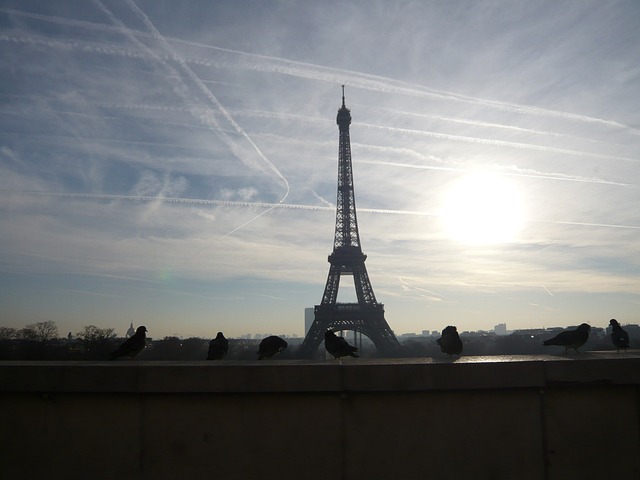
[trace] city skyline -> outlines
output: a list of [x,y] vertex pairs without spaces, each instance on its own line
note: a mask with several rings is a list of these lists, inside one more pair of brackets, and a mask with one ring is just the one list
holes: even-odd
[[[267,330],[259,332],[246,332],[234,336],[235,339],[261,339],[273,335],[277,335],[289,338],[302,340],[306,336],[314,318],[314,307],[304,308],[304,317],[302,323],[302,333],[294,332],[276,332]],[[532,326],[510,330],[505,322],[488,327],[480,327],[474,330],[464,330],[459,333],[466,334],[475,334],[494,333],[499,336],[509,335],[516,332],[537,331],[543,330],[552,331],[560,329],[574,328],[579,325],[550,325]],[[438,329],[425,329],[420,331],[393,332],[400,340],[416,336],[438,336],[443,333]],[[129,337],[138,325],[131,321],[126,329],[120,325],[114,326],[101,325],[101,328],[109,328],[113,330],[113,334],[118,338]],[[209,336],[186,336],[174,331],[173,334],[160,337],[147,336],[157,341],[163,338],[178,338],[182,339],[193,338],[209,339]],[[79,332],[70,331],[66,333],[59,330],[56,338],[62,339],[70,337],[76,337]],[[34,323],[9,327],[15,330],[14,334],[20,337],[20,329],[34,327]],[[608,331],[611,327],[607,321],[607,325],[591,325],[597,329]],[[640,328],[638,323],[622,323],[622,327]],[[340,331],[344,334],[353,335],[353,332]],[[81,327],[90,326],[88,324]]]
[[588,324],[605,328],[611,318],[635,325],[640,301],[640,214],[637,209],[640,198],[640,114],[632,100],[640,87],[638,19],[640,5],[630,1],[540,2],[518,5],[505,1],[417,2],[322,2],[191,1],[179,5],[159,0],[68,2],[5,1],[0,4],[0,125],[0,325],[21,329],[26,323],[54,320],[62,332],[77,332],[84,326],[147,325],[150,337],[240,335],[253,331],[303,334],[303,310],[321,302],[335,225],[338,130],[335,121],[343,86],[353,120],[350,129],[358,223],[370,279],[391,329],[399,334],[457,326],[459,331],[486,329],[504,322],[512,329]]

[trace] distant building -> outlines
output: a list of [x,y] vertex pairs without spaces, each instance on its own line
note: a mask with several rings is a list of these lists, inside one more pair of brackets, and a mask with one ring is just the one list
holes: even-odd
[[531,338],[535,338],[543,336],[550,338],[565,329],[562,327],[552,327],[546,328],[538,328],[524,329],[514,330],[512,333],[513,336],[527,337]]
[[636,324],[625,324],[627,325],[623,325],[623,327],[628,333],[632,338],[640,338],[640,326]]
[[401,334],[399,337],[404,339],[409,338],[417,337],[418,335],[415,333],[403,333],[405,334]]
[[135,334],[135,330],[133,326],[132,321],[130,325],[130,326],[126,333],[126,338],[130,338],[131,337]]
[[506,323],[502,323],[494,326],[494,331],[496,335],[507,335],[507,328]]

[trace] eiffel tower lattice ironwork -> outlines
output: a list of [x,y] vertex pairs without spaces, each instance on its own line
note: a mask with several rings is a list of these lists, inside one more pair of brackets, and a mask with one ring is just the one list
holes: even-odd
[[[345,106],[344,87],[342,85],[342,105],[337,114],[339,133],[338,180],[335,236],[332,254],[328,258],[330,265],[329,273],[321,303],[314,308],[314,320],[299,350],[299,356],[303,358],[313,358],[327,331],[351,330],[366,335],[374,344],[380,355],[387,357],[394,356],[400,348],[399,343],[384,317],[384,305],[377,302],[369,278],[365,265],[366,255],[362,252],[357,222],[351,154],[349,126],[351,122],[350,110]],[[341,275],[353,275],[357,303],[337,303]]]

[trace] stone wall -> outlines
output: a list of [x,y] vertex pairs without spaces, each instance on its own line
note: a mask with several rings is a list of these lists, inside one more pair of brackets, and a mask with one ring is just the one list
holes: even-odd
[[5,479],[245,479],[398,479],[402,478],[545,479],[578,479],[640,478],[640,356],[585,355],[578,360],[552,356],[466,359],[467,363],[432,363],[430,359],[392,360],[346,360],[341,363],[296,361],[241,362],[0,362],[0,478]]

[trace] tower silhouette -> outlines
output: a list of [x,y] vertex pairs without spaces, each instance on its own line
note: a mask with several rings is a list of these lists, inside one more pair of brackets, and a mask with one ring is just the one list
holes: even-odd
[[[327,330],[352,330],[368,336],[376,347],[380,355],[386,357],[393,356],[399,349],[399,343],[384,317],[384,306],[376,301],[365,265],[366,255],[362,252],[357,222],[351,154],[349,126],[351,122],[350,110],[345,106],[344,85],[342,85],[342,105],[337,114],[337,122],[339,129],[338,181],[337,190],[336,224],[333,251],[328,258],[330,268],[321,303],[314,308],[314,320],[299,350],[299,357],[310,358],[314,356]],[[357,303],[337,303],[341,275],[352,275],[357,299]]]

